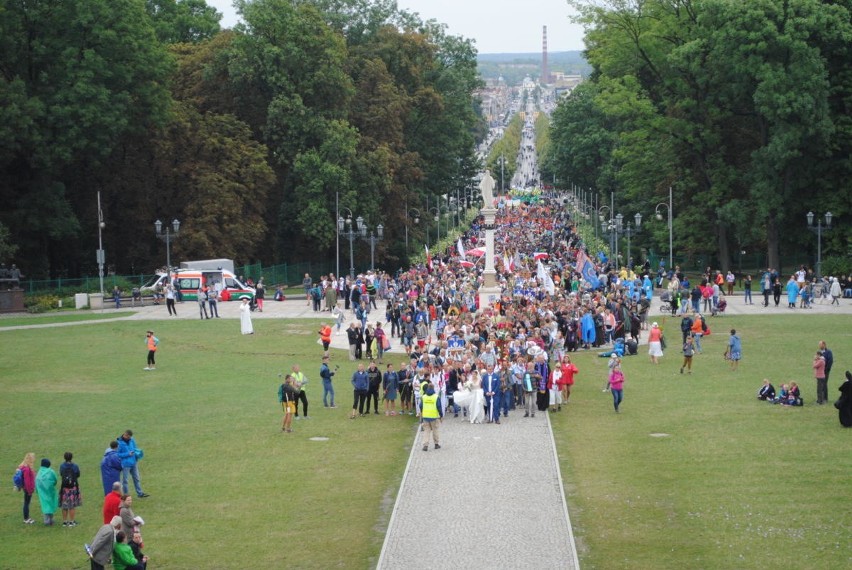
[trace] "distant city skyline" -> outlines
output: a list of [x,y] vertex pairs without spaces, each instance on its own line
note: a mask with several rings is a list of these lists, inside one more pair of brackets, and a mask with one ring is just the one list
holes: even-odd
[[[511,2],[507,0],[397,0],[398,8],[419,13],[423,20],[434,19],[448,26],[448,33],[474,40],[478,53],[541,53],[542,41],[542,26],[548,25],[548,52],[584,50],[583,39],[584,33],[582,27],[568,21],[572,13],[565,0],[526,0],[522,2]],[[223,14],[221,25],[227,28],[233,27],[239,20],[231,0],[207,0],[207,3]]]

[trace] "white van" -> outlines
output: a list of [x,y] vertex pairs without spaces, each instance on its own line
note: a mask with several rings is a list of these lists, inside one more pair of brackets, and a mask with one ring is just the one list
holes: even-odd
[[[173,281],[177,279],[178,287],[184,300],[197,300],[197,290],[202,286],[218,291],[220,299],[224,301],[233,300],[239,300],[244,298],[253,299],[255,295],[255,289],[247,286],[243,283],[230,271],[217,269],[205,270],[182,269],[172,272],[171,277]],[[170,279],[168,274],[160,273],[140,288],[143,293],[156,290],[159,285],[163,290]]]

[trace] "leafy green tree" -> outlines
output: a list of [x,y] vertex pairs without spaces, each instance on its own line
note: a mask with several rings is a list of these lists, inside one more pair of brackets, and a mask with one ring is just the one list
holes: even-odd
[[146,7],[158,39],[164,44],[185,43],[195,43],[210,39],[219,32],[222,15],[213,7],[208,5],[204,0],[146,0]]
[[68,173],[99,168],[108,158],[124,136],[164,122],[169,102],[166,83],[172,60],[154,37],[142,0],[94,0],[87,2],[46,1],[40,2],[6,3],[0,23],[0,109],[0,203],[15,206],[4,208],[1,215],[21,249],[21,256],[33,264],[28,273],[40,277],[68,265],[68,240],[75,237],[80,228],[76,210],[83,198],[65,184]]

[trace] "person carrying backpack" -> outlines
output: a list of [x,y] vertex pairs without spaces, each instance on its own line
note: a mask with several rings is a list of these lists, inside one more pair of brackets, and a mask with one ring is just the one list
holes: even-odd
[[33,469],[35,458],[35,454],[31,452],[26,454],[20,465],[17,467],[13,481],[16,490],[24,492],[23,511],[23,524],[34,524],[34,520],[30,518],[30,505],[33,493],[35,492],[35,473]]
[[60,492],[60,506],[62,510],[63,520],[63,526],[76,526],[75,514],[76,508],[82,505],[81,495],[78,482],[80,475],[80,470],[78,465],[72,462],[73,456],[72,452],[64,452],[64,458],[65,462],[61,465],[59,470],[61,479]]

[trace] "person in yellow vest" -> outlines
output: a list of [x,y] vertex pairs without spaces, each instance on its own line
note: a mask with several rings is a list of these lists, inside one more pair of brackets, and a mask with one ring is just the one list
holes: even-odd
[[423,451],[428,451],[429,447],[430,433],[434,443],[434,449],[440,449],[439,438],[439,426],[443,416],[443,407],[439,396],[435,391],[432,382],[426,384],[425,393],[421,395],[420,403],[420,407],[423,430]]
[[303,405],[303,416],[305,419],[309,419],[308,412],[308,402],[305,390],[308,380],[306,376],[301,372],[298,364],[293,364],[291,375],[293,379],[292,385],[293,385],[295,396],[295,418],[300,420],[299,409],[299,402],[301,401]]
[[155,369],[155,355],[159,341],[158,337],[155,337],[153,331],[147,330],[146,344],[148,351],[147,362],[147,366],[143,369],[147,371]]

